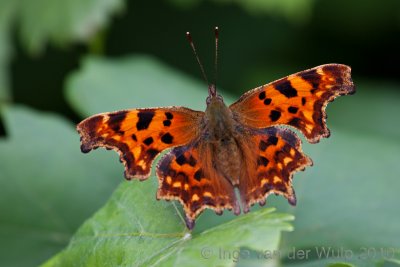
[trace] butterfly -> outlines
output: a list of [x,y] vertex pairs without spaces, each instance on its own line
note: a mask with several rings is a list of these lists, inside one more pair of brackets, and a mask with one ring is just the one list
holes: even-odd
[[[296,205],[296,196],[292,184],[292,177],[295,172],[312,165],[312,160],[302,152],[300,139],[290,128],[299,130],[310,143],[317,143],[321,138],[329,137],[330,133],[327,127],[325,107],[338,96],[356,93],[351,77],[351,68],[341,64],[326,64],[290,75],[286,77],[258,87],[245,93],[234,103],[227,106],[213,84],[208,85],[207,107],[204,112],[178,106],[124,110],[94,115],[84,120],[76,126],[81,138],[81,151],[86,153],[99,147],[116,150],[125,168],[125,176],[127,180],[135,179],[144,180],[149,177],[154,159],[164,150],[172,149],[160,159],[156,169],[159,184],[156,199],[178,200],[183,205],[187,229],[193,229],[196,219],[206,208],[214,210],[219,216],[225,209],[232,210],[237,216],[242,211],[246,214],[255,203],[265,205],[267,196],[272,193],[284,196],[291,205]],[[189,33],[188,38],[198,61],[199,61]],[[216,52],[218,41],[218,32],[216,27]],[[238,189],[238,196],[234,191]]]

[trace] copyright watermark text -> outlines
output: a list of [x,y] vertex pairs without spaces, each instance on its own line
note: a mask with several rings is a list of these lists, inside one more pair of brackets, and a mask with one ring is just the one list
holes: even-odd
[[383,259],[394,259],[396,255],[400,254],[400,248],[395,248],[381,247],[377,248],[373,247],[361,247],[357,249],[347,249],[342,247],[336,248],[327,246],[315,247],[308,249],[297,249],[293,247],[288,251],[273,250],[255,251],[243,248],[239,249],[230,249],[219,247],[208,246],[201,249],[200,254],[203,259],[211,259],[230,260],[234,262],[237,262],[242,259],[257,258],[261,260],[277,260],[282,259],[295,260],[324,259],[330,258],[344,260],[358,259],[360,260]]

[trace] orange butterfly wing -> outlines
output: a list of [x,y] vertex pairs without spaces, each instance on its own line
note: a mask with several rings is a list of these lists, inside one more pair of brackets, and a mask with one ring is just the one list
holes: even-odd
[[294,190],[292,186],[292,179],[293,173],[299,170],[304,170],[305,167],[312,165],[311,159],[301,152],[301,141],[292,130],[275,127],[268,128],[254,131],[253,135],[247,140],[249,146],[254,152],[253,157],[255,157],[252,161],[256,166],[249,166],[246,175],[240,176],[239,188],[243,210],[246,213],[253,204],[259,202],[261,206],[265,204],[267,196],[272,193],[283,195],[292,205],[296,205],[296,198]]
[[321,138],[329,136],[329,130],[326,125],[326,117],[325,108],[328,102],[333,101],[337,96],[351,94],[355,93],[355,88],[351,79],[351,68],[345,65],[335,64],[327,64],[297,73],[260,87],[254,89],[246,93],[236,102],[230,106],[231,110],[236,113],[239,121],[245,125],[256,128],[263,128],[275,125],[284,124],[292,126],[300,130],[305,136],[309,142],[314,143],[318,142]]
[[84,120],[77,125],[77,129],[81,136],[81,148],[82,152],[86,153],[98,147],[104,147],[115,150],[120,154],[120,158],[125,166],[125,176],[127,179],[138,178],[142,180],[146,179],[150,175],[152,162],[157,155],[162,151],[168,148],[186,144],[195,139],[199,136],[199,125],[204,113],[181,107],[169,107],[165,108],[155,108],[126,110],[114,112],[98,114]]
[[233,185],[213,167],[212,157],[205,156],[205,151],[202,152],[202,147],[205,143],[201,141],[184,146],[175,148],[161,159],[157,167],[157,175],[159,179],[159,188],[157,192],[157,199],[176,200],[180,201],[184,208],[186,216],[186,225],[191,230],[194,226],[195,218],[206,208],[213,209],[219,216],[226,209],[233,210],[235,214],[240,214],[240,207],[236,198]]

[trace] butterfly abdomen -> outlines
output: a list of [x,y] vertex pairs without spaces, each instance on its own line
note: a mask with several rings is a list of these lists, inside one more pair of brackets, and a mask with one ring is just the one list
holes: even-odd
[[233,137],[221,139],[218,144],[215,148],[215,165],[218,171],[222,173],[224,177],[226,177],[233,185],[237,185],[239,182],[239,173],[242,166],[241,166],[244,161],[239,147],[236,141]]

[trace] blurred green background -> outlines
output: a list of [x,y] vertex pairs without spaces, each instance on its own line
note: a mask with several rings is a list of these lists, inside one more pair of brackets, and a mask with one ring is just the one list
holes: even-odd
[[[105,203],[115,189],[122,181],[122,166],[118,162],[116,154],[103,151],[82,155],[79,150],[79,138],[73,126],[86,116],[96,113],[128,108],[171,105],[184,105],[194,109],[204,109],[207,90],[184,34],[190,30],[209,77],[213,77],[214,44],[213,27],[220,26],[220,40],[218,84],[229,104],[246,91],[284,76],[325,63],[341,63],[351,66],[357,94],[340,98],[328,106],[328,123],[333,136],[317,145],[304,144],[303,150],[314,159],[314,166],[295,176],[295,186],[298,197],[298,207],[292,209],[280,197],[270,197],[268,204],[281,212],[295,214],[294,231],[283,234],[278,248],[287,252],[292,248],[341,247],[352,249],[357,256],[366,248],[383,251],[396,250],[395,256],[342,259],[335,257],[320,258],[315,254],[307,260],[291,260],[287,258],[269,263],[251,258],[238,263],[244,265],[324,266],[340,261],[359,266],[399,266],[400,240],[400,164],[400,80],[398,63],[400,59],[400,0],[333,1],[321,0],[170,0],[166,1],[80,0],[61,1],[47,0],[0,0],[0,266],[29,266],[41,264],[64,248],[80,225]],[[195,233],[232,219],[230,214],[219,217],[207,211],[198,221]],[[156,194],[155,176],[153,182],[148,194]]]

